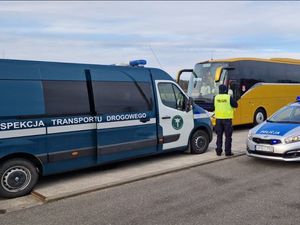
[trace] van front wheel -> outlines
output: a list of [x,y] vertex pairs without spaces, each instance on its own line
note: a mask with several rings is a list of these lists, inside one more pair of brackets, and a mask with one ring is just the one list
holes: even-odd
[[38,175],[36,167],[29,161],[21,158],[11,159],[3,163],[0,168],[0,196],[7,198],[11,198],[18,197],[28,194],[32,190],[36,183],[38,179]]
[[209,144],[209,139],[208,135],[205,131],[201,130],[197,130],[193,135],[191,139],[191,153],[194,154],[200,154],[204,153],[207,149]]

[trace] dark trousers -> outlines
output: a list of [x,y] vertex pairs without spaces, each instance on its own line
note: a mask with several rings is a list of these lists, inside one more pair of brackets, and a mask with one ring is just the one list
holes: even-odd
[[216,119],[216,123],[215,130],[217,135],[217,139],[216,144],[217,145],[216,152],[217,154],[221,154],[222,152],[223,134],[225,131],[225,153],[226,155],[231,154],[232,136],[233,129],[232,126],[232,119]]

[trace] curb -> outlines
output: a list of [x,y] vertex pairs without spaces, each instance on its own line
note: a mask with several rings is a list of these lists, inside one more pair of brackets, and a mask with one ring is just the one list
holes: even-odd
[[74,197],[79,195],[93,192],[110,188],[134,182],[167,174],[180,171],[189,169],[195,167],[208,164],[215,162],[229,159],[245,155],[247,153],[235,153],[235,155],[231,157],[224,157],[213,159],[208,160],[200,162],[193,163],[188,165],[185,165],[180,167],[172,168],[160,171],[150,173],[145,175],[141,175],[123,180],[92,187],[84,189],[77,191],[66,193],[54,196],[47,197],[43,195],[38,192],[34,191],[30,194],[32,195],[40,200],[44,203],[52,202],[71,197]]

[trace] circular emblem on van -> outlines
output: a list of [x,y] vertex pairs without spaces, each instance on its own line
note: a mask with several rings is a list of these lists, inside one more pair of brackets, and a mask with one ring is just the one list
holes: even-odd
[[181,116],[177,115],[173,117],[172,121],[172,125],[174,129],[178,130],[182,128],[183,124],[183,118]]

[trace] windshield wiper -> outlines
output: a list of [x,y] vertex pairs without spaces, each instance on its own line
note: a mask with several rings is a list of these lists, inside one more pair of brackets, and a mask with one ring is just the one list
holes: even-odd
[[267,122],[276,123],[282,123],[295,124],[300,124],[300,122],[294,121],[281,121],[267,120]]
[[284,122],[287,123],[296,124],[300,124],[300,122],[296,121],[286,121],[288,122]]

